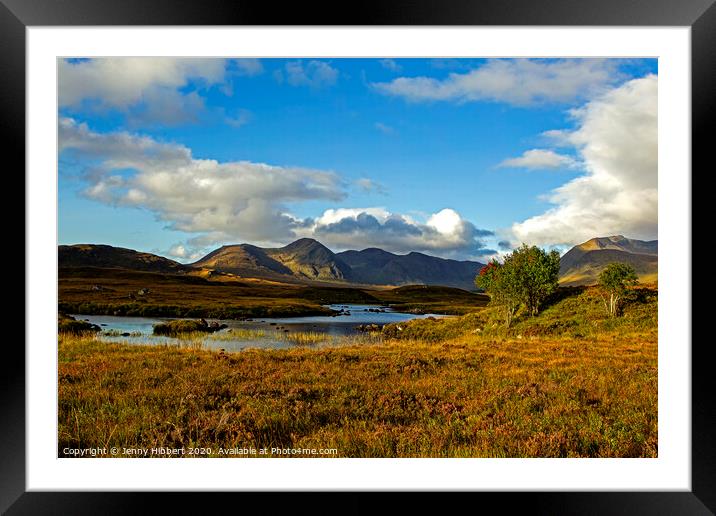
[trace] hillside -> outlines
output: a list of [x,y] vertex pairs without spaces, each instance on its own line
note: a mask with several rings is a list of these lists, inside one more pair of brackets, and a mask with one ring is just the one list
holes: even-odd
[[404,255],[399,255],[375,248],[335,253],[316,240],[304,238],[280,248],[263,248],[248,244],[225,245],[211,252],[194,263],[182,264],[157,255],[105,245],[83,244],[58,246],[59,268],[78,267],[113,268],[150,272],[192,274],[207,278],[218,279],[222,275],[231,280],[246,279],[269,280],[280,283],[322,285],[351,284],[357,287],[407,285],[412,284],[445,286],[471,290],[475,290],[474,277],[483,265],[478,262],[449,260],[414,252]]
[[416,252],[412,252],[406,255],[398,255],[374,248],[361,251],[345,251],[336,255],[352,267],[355,281],[371,284],[390,284],[395,285],[418,284],[451,286],[464,289],[475,290],[474,279],[477,273],[484,265],[478,262],[443,259]]
[[58,264],[59,268],[74,267],[89,267],[118,268],[149,272],[170,273],[182,273],[188,271],[189,267],[169,259],[148,253],[140,252],[124,248],[95,244],[79,244],[75,245],[58,245]]
[[190,265],[196,268],[207,268],[248,277],[261,277],[285,280],[292,276],[301,279],[331,281],[345,281],[351,277],[351,269],[330,250],[315,240],[309,239],[301,239],[281,248],[262,248],[247,244],[223,246]]
[[352,280],[352,269],[334,253],[318,241],[307,238],[303,238],[281,248],[275,249],[266,249],[266,253],[289,269],[296,276],[320,280]]
[[246,277],[262,277],[287,281],[298,279],[303,280],[348,282],[366,285],[403,285],[414,284],[439,285],[474,290],[474,277],[483,265],[478,262],[449,260],[414,252],[404,255],[399,255],[375,248],[335,253],[316,240],[304,238],[280,248],[261,248],[246,244],[224,246],[214,251],[191,265],[192,267],[205,268]]
[[560,262],[560,284],[565,285],[587,285],[597,283],[599,275],[606,265],[613,262],[627,263],[633,266],[641,282],[650,283],[657,281],[658,261],[658,241],[645,241],[626,238],[618,234],[617,236],[594,238],[576,246],[562,256]]
[[242,276],[275,277],[277,275],[291,275],[292,271],[281,263],[270,257],[264,249],[247,244],[233,245],[223,246],[215,250],[191,265],[195,268],[207,268]]

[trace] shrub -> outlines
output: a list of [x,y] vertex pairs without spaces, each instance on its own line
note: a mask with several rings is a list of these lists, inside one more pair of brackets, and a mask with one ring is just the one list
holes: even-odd
[[603,302],[608,314],[613,317],[617,316],[621,307],[620,303],[624,297],[629,287],[637,283],[637,276],[633,267],[630,264],[614,262],[609,264],[601,273],[599,277],[599,286],[602,293]]
[[520,294],[518,280],[515,273],[515,269],[508,264],[501,264],[494,259],[482,269],[476,278],[475,282],[478,287],[484,290],[490,295],[490,304],[499,307],[504,317],[506,326],[509,327],[516,312],[520,305]]
[[506,256],[502,264],[493,259],[489,264],[480,271],[475,281],[477,287],[483,289],[490,295],[492,304],[501,307],[505,317],[506,327],[510,326],[512,320],[520,305],[524,304],[529,314],[533,316],[537,315],[545,300],[557,290],[560,258],[556,251],[547,252],[535,246],[523,245]]

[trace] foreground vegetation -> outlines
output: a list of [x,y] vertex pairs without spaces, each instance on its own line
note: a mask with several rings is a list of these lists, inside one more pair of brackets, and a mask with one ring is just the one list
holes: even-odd
[[628,339],[635,335],[639,338],[646,337],[656,341],[658,325],[658,293],[656,289],[645,287],[634,288],[624,295],[622,317],[612,317],[605,311],[602,294],[597,287],[562,287],[547,298],[543,311],[535,318],[525,309],[515,315],[509,327],[505,327],[502,306],[491,307],[456,318],[434,319],[417,319],[402,323],[386,325],[382,331],[386,337],[405,340],[421,340],[429,342],[436,342],[466,334],[488,338],[517,338],[550,337],[580,339],[608,335],[614,335],[621,339]]
[[509,329],[501,323],[501,314],[491,308],[445,320],[418,320],[385,328],[382,339],[354,340],[342,347],[303,346],[285,350],[250,350],[230,354],[193,348],[109,344],[88,336],[61,334],[59,344],[59,456],[68,448],[111,447],[125,448],[200,447],[211,448],[210,456],[221,456],[220,448],[335,448],[341,457],[657,457],[657,370],[656,291],[633,290],[620,318],[609,317],[595,289],[560,289],[546,302],[539,316],[517,313]]

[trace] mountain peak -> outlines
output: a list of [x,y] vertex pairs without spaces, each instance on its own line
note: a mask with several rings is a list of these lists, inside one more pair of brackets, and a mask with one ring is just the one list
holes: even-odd
[[657,250],[657,241],[646,241],[628,238],[622,235],[614,235],[603,237],[596,237],[574,247],[574,249],[579,249],[583,251],[601,250],[606,249],[620,250],[632,253],[656,254]]
[[313,238],[309,238],[301,238],[284,246],[280,249],[284,250],[295,249],[302,249],[314,247],[318,247],[328,249],[322,244]]
[[317,240],[310,238],[301,238],[283,247],[266,250],[267,254],[280,262],[296,275],[310,279],[329,280],[349,280],[351,273],[351,269],[329,249]]
[[344,251],[336,255],[351,267],[354,279],[359,282],[369,284],[395,285],[418,284],[450,286],[470,290],[474,289],[474,277],[484,264],[478,262],[466,261],[461,262],[439,258],[415,251],[404,255],[394,254],[378,248],[368,248],[361,251]]
[[596,282],[599,274],[607,264],[614,262],[627,263],[634,267],[639,277],[644,281],[655,281],[658,267],[658,240],[646,241],[628,238],[623,235],[614,235],[603,237],[596,237],[575,246],[562,256],[560,262],[560,283],[565,284],[588,284]]

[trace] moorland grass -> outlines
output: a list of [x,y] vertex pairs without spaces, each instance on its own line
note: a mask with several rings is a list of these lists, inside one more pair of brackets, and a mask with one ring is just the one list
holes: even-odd
[[188,348],[107,344],[88,337],[61,336],[59,344],[59,456],[65,447],[210,447],[215,457],[223,447],[337,448],[339,457],[655,457],[657,453],[657,346],[656,339],[607,334],[584,339],[535,337],[524,340],[467,336],[438,344],[415,341],[390,341],[380,345],[310,349],[302,347],[286,350],[253,350],[228,354]]
[[[302,337],[307,345],[280,350],[251,349],[236,353],[212,352],[183,340],[180,346],[135,346],[106,343],[87,335],[59,335],[59,456],[65,448],[112,447],[207,447],[215,457],[222,448],[336,448],[338,457],[657,457],[657,291],[635,289],[620,318],[608,318],[595,289],[562,289],[536,318],[520,314],[511,328],[504,328],[495,307],[449,319],[419,320],[388,326],[386,331],[314,343],[311,333]],[[220,331],[208,338],[223,338]],[[282,338],[296,338],[297,332]]]
[[91,334],[98,332],[101,328],[94,324],[82,320],[78,320],[71,316],[61,312],[58,312],[58,333],[62,333],[78,335]]

